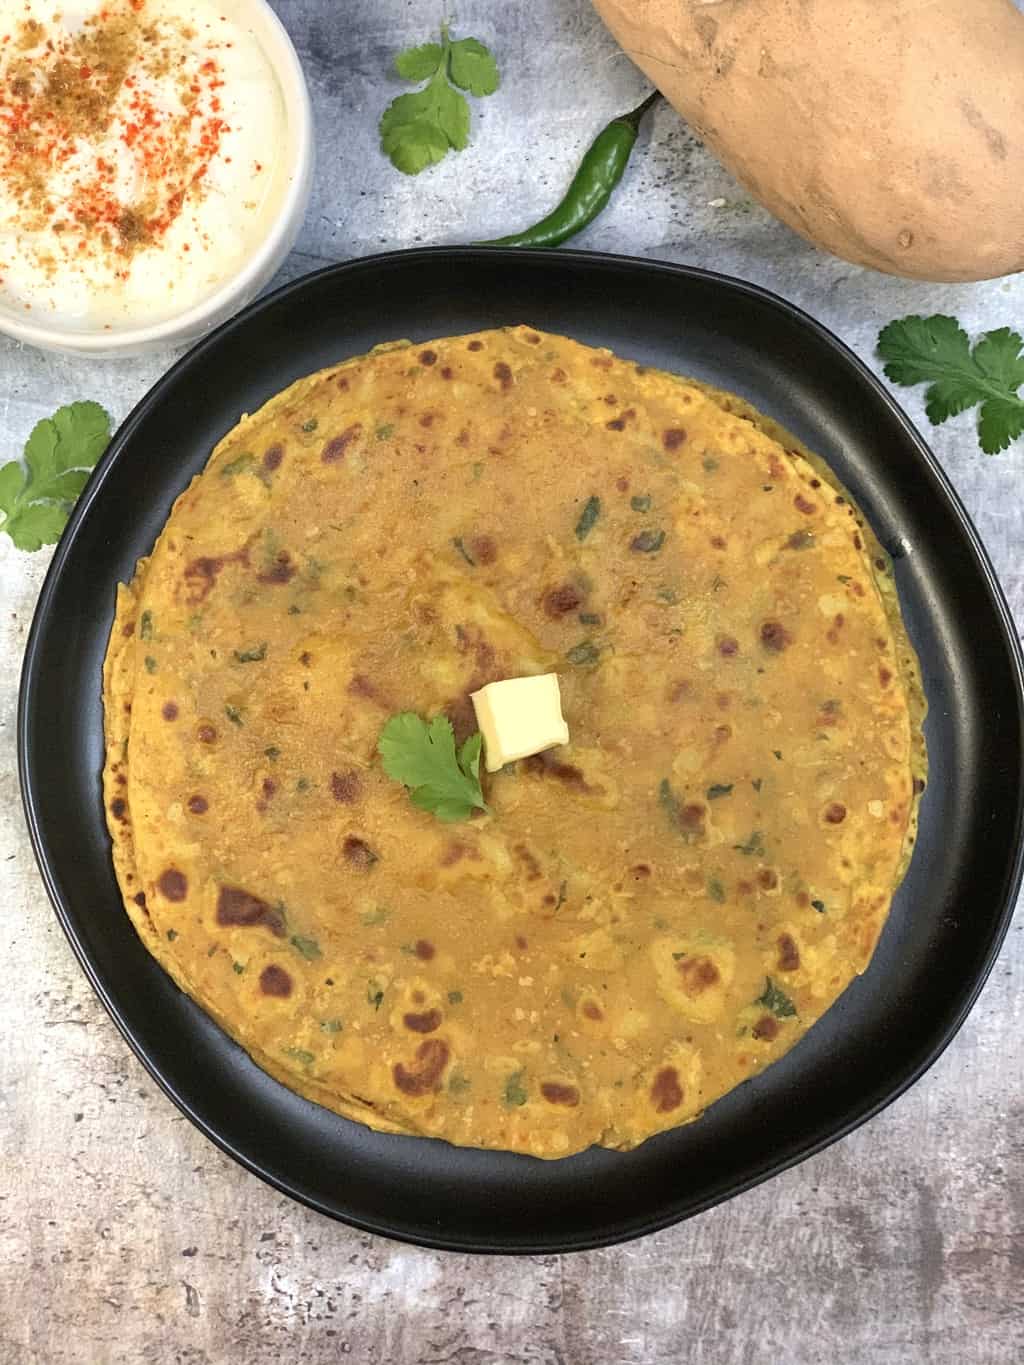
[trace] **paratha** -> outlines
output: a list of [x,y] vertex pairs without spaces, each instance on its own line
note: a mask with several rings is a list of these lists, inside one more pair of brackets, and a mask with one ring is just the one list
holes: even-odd
[[[886,558],[855,506],[821,461],[736,397],[525,326],[384,347],[295,383],[228,434],[178,501],[151,554],[120,593],[104,674],[107,744],[104,784],[114,861],[127,910],[147,948],[178,983],[272,1075],[317,1103],[377,1129],[556,1158],[596,1144],[624,1150],[687,1120],[788,1051],[868,964],[914,842],[917,797],[924,784],[923,694]],[[449,715],[459,739],[475,728],[469,693],[495,679],[557,671],[571,743],[509,766],[486,780],[489,813],[444,825],[383,774],[375,745],[391,714]]]

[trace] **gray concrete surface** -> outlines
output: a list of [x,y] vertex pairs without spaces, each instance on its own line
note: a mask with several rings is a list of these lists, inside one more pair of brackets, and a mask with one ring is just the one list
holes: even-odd
[[[20,815],[13,724],[21,650],[49,554],[19,555],[0,537],[0,908],[4,949],[0,1026],[0,1365],[207,1365],[353,1361],[403,1365],[799,1365],[844,1361],[864,1365],[1009,1365],[1024,1358],[1024,987],[1024,940],[1019,919],[971,1019],[935,1068],[900,1103],[814,1160],[702,1217],[639,1243],[586,1255],[510,1261],[428,1253],[356,1233],[291,1204],[222,1157],[160,1094],[114,1030],[73,960],[42,889]],[[345,257],[423,242],[459,241],[514,228],[556,199],[581,148],[606,117],[633,104],[645,86],[581,0],[536,0],[514,7],[460,0],[458,27],[493,44],[504,69],[501,93],[476,105],[471,148],[415,181],[400,177],[377,153],[373,126],[382,105],[400,88],[387,75],[393,50],[428,36],[442,5],[394,0],[279,0],[310,77],[319,122],[320,170],[310,217],[284,278]],[[1024,321],[1024,286],[1019,279],[951,288],[877,277],[816,253],[750,203],[668,108],[660,108],[619,196],[582,245],[706,265],[765,284],[816,314],[870,362],[879,325],[908,311],[953,311],[972,329]],[[94,396],[120,419],[174,357],[105,364],[56,358],[0,340],[0,452],[15,455],[34,422],[60,402]],[[993,460],[979,455],[967,416],[932,434],[933,445],[987,541],[1019,623],[1024,629],[1024,444]],[[926,428],[916,392],[904,401]]]

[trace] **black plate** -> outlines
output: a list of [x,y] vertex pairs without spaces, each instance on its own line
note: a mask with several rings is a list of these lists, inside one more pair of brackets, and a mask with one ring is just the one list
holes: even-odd
[[[193,1122],[236,1159],[287,1194],[362,1228],[442,1248],[501,1252],[582,1249],[643,1234],[707,1208],[822,1148],[893,1100],[936,1059],[963,1021],[984,982],[1007,927],[1021,875],[1023,710],[1020,647],[991,567],[960,502],[909,421],[861,363],[820,325],[774,296],[736,281],[680,266],[588,254],[436,248],[355,261],[303,279],[254,306],[195,348],[143,400],[119,431],[76,510],[44,584],[27,650],[19,706],[19,759],[28,822],[47,888],[75,952],[112,1017],[150,1073]],[[135,936],[114,884],[101,799],[101,668],[118,580],[128,578],[163,526],[173,500],[238,418],[299,377],[388,339],[427,338],[522,321],[735,390],[788,426],[829,460],[856,496],[891,554],[911,636],[920,654],[931,708],[927,731],[932,767],[915,858],[869,971],[786,1058],[715,1104],[702,1120],[624,1154],[595,1150],[556,1163],[375,1134],[299,1098],[266,1076],[166,977]]]

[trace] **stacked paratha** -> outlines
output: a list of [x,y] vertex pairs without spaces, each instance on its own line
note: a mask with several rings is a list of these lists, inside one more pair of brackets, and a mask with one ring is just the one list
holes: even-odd
[[[230,432],[176,505],[152,553],[120,593],[104,677],[108,751],[104,782],[117,874],[137,932],[165,970],[269,1072],[303,1095],[375,1128],[557,1158],[595,1143],[625,1149],[686,1120],[789,1049],[868,963],[913,844],[917,793],[924,785],[923,698],[885,557],[856,509],[816,459],[737,398],[523,326],[378,350],[296,383]],[[488,813],[444,825],[383,774],[375,749],[382,726],[394,713],[449,714],[459,738],[476,729],[468,693],[495,679],[557,670],[572,742],[487,778]]]

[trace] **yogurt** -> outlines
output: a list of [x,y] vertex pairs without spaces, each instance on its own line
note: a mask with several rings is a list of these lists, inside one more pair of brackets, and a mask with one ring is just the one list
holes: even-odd
[[265,238],[281,205],[288,183],[286,111],[276,73],[244,19],[245,6],[234,0],[68,0],[0,0],[0,308],[82,332],[158,323],[200,304],[236,273]]

